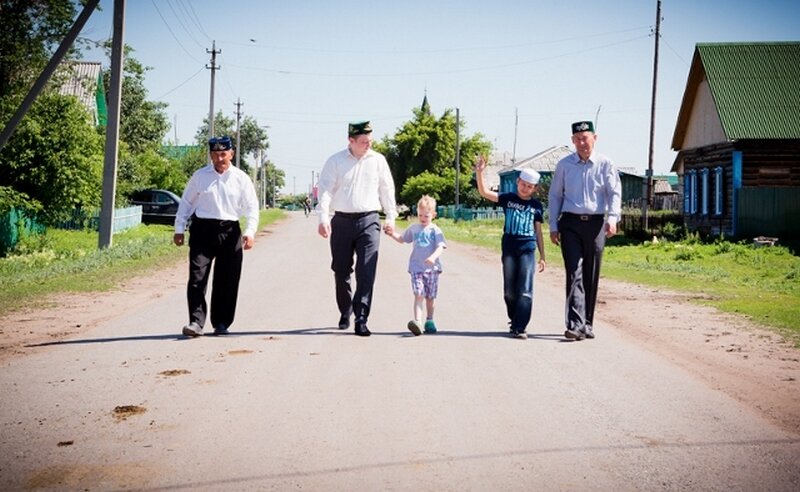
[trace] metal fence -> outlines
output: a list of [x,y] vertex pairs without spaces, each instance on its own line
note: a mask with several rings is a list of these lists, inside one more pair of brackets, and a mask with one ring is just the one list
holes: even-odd
[[[99,208],[87,209],[82,208],[73,210],[70,217],[55,224],[55,228],[70,230],[99,230]],[[142,207],[139,205],[128,207],[115,210],[112,225],[112,232],[115,233],[134,227],[141,224],[142,214]]]
[[25,211],[12,207],[10,210],[0,216],[0,256],[4,256],[18,244],[20,240],[27,235],[43,233],[45,229],[43,225],[39,223],[35,217],[27,215]]
[[[437,216],[441,218],[448,218],[460,220],[489,219],[503,218],[503,212],[501,208],[487,207],[472,208],[466,207],[459,207],[458,209],[453,205],[437,206]],[[417,214],[415,205],[412,209],[412,213]]]

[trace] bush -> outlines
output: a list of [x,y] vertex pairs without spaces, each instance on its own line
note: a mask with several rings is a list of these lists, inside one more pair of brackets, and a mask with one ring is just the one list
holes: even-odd
[[679,245],[675,254],[674,259],[678,261],[691,261],[697,259],[702,258],[702,253],[697,249],[690,245],[689,246]]

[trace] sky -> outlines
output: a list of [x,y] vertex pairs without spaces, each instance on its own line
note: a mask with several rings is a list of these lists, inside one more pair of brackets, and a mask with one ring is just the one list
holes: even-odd
[[[235,120],[237,100],[243,115],[253,117],[269,136],[268,158],[286,173],[285,193],[305,193],[329,156],[347,146],[347,122],[371,120],[376,141],[395,134],[427,97],[434,115],[440,117],[446,109],[459,109],[463,138],[480,132],[500,152],[507,151],[519,160],[556,145],[570,145],[570,123],[581,120],[594,120],[598,137],[596,150],[611,157],[618,166],[643,174],[648,167],[655,46],[656,0],[597,0],[583,3],[558,0],[417,0],[357,2],[334,0],[127,0],[125,11],[124,42],[135,50],[131,55],[149,68],[145,81],[150,100],[165,102],[172,127],[167,136],[169,143],[190,144],[209,111],[212,43],[217,47],[214,109]],[[670,146],[696,43],[713,42],[800,41],[800,2],[793,0],[662,0],[655,115],[654,174],[668,173],[676,156]],[[80,36],[97,42],[112,38],[114,0],[100,0],[102,11],[93,13]],[[111,64],[101,51],[87,50],[83,59]]]

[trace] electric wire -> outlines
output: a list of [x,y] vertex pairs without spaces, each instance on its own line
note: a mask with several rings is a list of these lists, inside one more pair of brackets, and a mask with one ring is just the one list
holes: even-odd
[[183,0],[177,0],[178,5],[183,9],[187,16],[193,24],[197,27],[199,32],[207,39],[205,40],[211,41],[210,37],[203,26],[199,18],[193,8],[191,3]]
[[205,69],[205,67],[201,67],[200,69],[188,78],[172,89],[171,89],[157,98],[155,99],[159,100],[163,99],[165,97],[181,87],[187,83],[194,78]]
[[159,9],[155,1],[156,0],[151,0],[151,1],[159,16],[162,20],[167,29],[178,44],[190,58],[198,62],[198,63],[202,63],[200,60],[196,59],[186,47],[182,44],[173,31]]
[[648,34],[615,42],[588,48],[582,47],[578,50],[538,58],[500,64],[458,69],[433,71],[409,72],[365,73],[337,73],[309,72],[246,66],[228,63],[229,66],[245,70],[259,71],[284,75],[293,75],[327,77],[372,77],[376,78],[383,77],[397,77],[441,75],[487,71],[515,67],[573,56],[577,54],[600,50],[648,38]]

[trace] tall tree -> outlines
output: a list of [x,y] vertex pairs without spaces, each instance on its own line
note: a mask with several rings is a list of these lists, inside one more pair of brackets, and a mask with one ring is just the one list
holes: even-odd
[[[0,0],[0,100],[9,103],[16,103],[24,97],[70,29],[77,14],[78,3],[70,0]],[[78,50],[74,46],[67,58],[74,57]],[[3,118],[1,123],[5,123],[7,118]]]
[[102,155],[103,139],[94,127],[88,112],[75,97],[61,95],[50,92],[39,96],[9,142],[0,152],[0,185],[8,185],[18,192],[24,193],[41,203],[49,221],[57,221],[67,215],[74,207],[99,206],[103,159]]
[[[243,158],[249,155],[256,160],[260,158],[260,153],[269,148],[269,142],[266,130],[258,124],[257,120],[251,116],[247,115],[241,120],[240,127],[240,148],[236,151],[240,151]],[[220,110],[216,115],[214,121],[214,131],[217,136],[229,135],[235,142],[236,132],[236,120],[226,117]],[[208,138],[209,120],[205,118],[202,125],[197,131],[195,136],[197,143],[205,146]],[[243,161],[242,169],[248,170],[249,166]]]
[[[143,66],[140,62],[130,55],[134,50],[126,45],[125,50],[120,113],[120,125],[119,134],[120,140],[128,146],[131,152],[135,154],[143,152],[149,148],[160,147],[163,139],[170,127],[168,118],[165,111],[167,104],[148,100],[148,92],[144,85],[145,75],[151,68]],[[110,83],[110,68],[104,71],[104,83],[108,95]],[[106,43],[106,48],[110,55],[110,43]]]
[[[386,137],[375,145],[376,150],[385,155],[392,172],[399,199],[405,200],[418,195],[426,184],[432,186],[443,203],[454,203],[454,192],[449,193],[438,184],[442,181],[431,177],[442,176],[452,180],[454,190],[456,151],[456,123],[454,111],[448,110],[438,119],[430,112],[426,97],[422,108],[415,108],[413,112],[414,118],[402,126],[395,135]],[[475,157],[478,153],[488,153],[491,149],[491,145],[480,132],[461,140],[461,176],[470,175]],[[404,194],[404,187],[410,179],[425,173],[429,174],[411,184],[413,189]],[[469,185],[468,180],[460,186],[460,192],[467,193]],[[466,125],[461,121],[462,130]],[[454,172],[451,179],[449,171]]]

